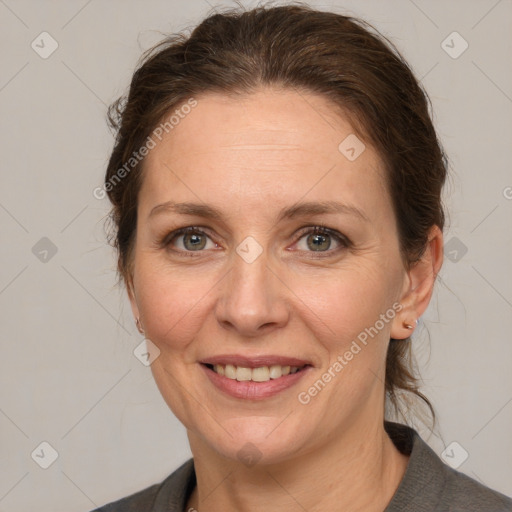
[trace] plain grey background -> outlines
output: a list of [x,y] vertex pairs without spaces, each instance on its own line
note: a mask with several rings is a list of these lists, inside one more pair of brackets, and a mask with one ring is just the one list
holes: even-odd
[[[1,150],[0,213],[1,230],[0,259],[1,363],[0,374],[0,512],[38,511],[42,512],[85,511],[158,482],[190,456],[185,430],[168,409],[156,388],[150,371],[132,353],[143,338],[135,328],[125,292],[115,287],[115,257],[104,236],[103,225],[110,204],[93,196],[93,189],[101,185],[113,138],[105,123],[106,106],[125,90],[140,54],[167,33],[194,27],[215,5],[233,7],[235,3],[210,0],[60,0],[0,0],[0,126]],[[413,341],[424,382],[423,391],[435,405],[440,427],[431,434],[419,424],[415,425],[440,456],[444,451],[459,470],[506,494],[512,495],[512,274],[511,270],[512,222],[512,70],[512,2],[508,0],[441,1],[399,0],[308,2],[318,8],[362,16],[394,41],[425,85],[434,105],[436,127],[452,163],[452,177],[445,194],[450,216],[446,236],[446,257],[434,298]],[[46,470],[40,466],[56,458]],[[244,1],[246,8],[257,3]]]

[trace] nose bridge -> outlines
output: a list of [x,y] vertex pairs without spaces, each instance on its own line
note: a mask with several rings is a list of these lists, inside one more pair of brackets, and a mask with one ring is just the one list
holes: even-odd
[[237,247],[231,256],[229,276],[224,282],[217,309],[218,321],[226,327],[233,329],[246,336],[254,336],[266,329],[283,325],[287,318],[287,310],[280,283],[268,265],[267,251],[252,237],[247,237]]

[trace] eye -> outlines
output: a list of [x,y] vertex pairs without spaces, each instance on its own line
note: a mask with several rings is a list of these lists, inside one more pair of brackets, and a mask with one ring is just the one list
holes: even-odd
[[[325,253],[329,256],[351,246],[351,242],[345,236],[338,232],[329,228],[322,226],[311,226],[302,229],[299,234],[298,249],[303,252]],[[199,253],[206,249],[214,249],[219,247],[203,229],[193,226],[181,228],[168,234],[161,242],[161,247],[171,247],[171,251],[188,256],[193,256],[193,253]],[[333,241],[337,246],[332,250]]]
[[[315,252],[320,253],[327,252],[331,254],[350,246],[350,241],[343,235],[334,230],[321,226],[314,226],[301,231],[301,236],[298,242],[299,250],[307,252]],[[336,249],[330,250],[334,242],[339,245]]]
[[[199,252],[205,249],[211,249],[219,246],[211,240],[207,233],[199,228],[190,226],[190,227],[182,228],[171,233],[167,236],[163,242],[163,246],[174,246],[177,248],[177,252]],[[208,241],[210,241],[213,246],[207,247]]]

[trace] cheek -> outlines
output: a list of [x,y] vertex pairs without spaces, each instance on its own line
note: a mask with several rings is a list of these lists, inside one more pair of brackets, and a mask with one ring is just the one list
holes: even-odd
[[138,284],[137,294],[141,315],[143,319],[147,337],[151,339],[162,349],[173,350],[182,350],[191,342],[201,326],[208,300],[208,293],[216,283],[212,275],[199,274],[195,275],[191,272],[183,273],[159,264],[149,257],[146,262],[142,262],[136,269]]
[[[363,264],[359,261],[358,265],[348,266],[333,273],[315,278],[301,277],[301,296],[304,302],[313,314],[309,313],[313,321],[325,335],[321,337],[331,345],[340,345],[339,349],[348,344],[367,328],[374,325],[377,320],[392,307],[396,296],[395,290],[396,284],[391,268],[376,264]],[[391,325],[387,322],[384,332]]]

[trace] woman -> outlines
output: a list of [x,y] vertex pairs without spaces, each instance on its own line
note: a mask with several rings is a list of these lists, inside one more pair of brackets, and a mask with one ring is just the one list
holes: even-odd
[[171,36],[147,54],[133,78],[128,98],[113,105],[110,118],[118,133],[106,174],[105,189],[113,205],[119,275],[126,284],[136,324],[146,339],[153,375],[165,401],[186,428],[193,457],[164,481],[99,509],[106,511],[334,511],[480,511],[512,510],[512,500],[443,464],[412,428],[385,420],[386,404],[398,406],[398,395],[406,391],[423,399],[410,366],[410,337],[429,302],[442,261],[444,212],[440,200],[447,164],[430,119],[427,96],[392,45],[359,20],[295,5],[213,15],[203,21],[189,37]]

